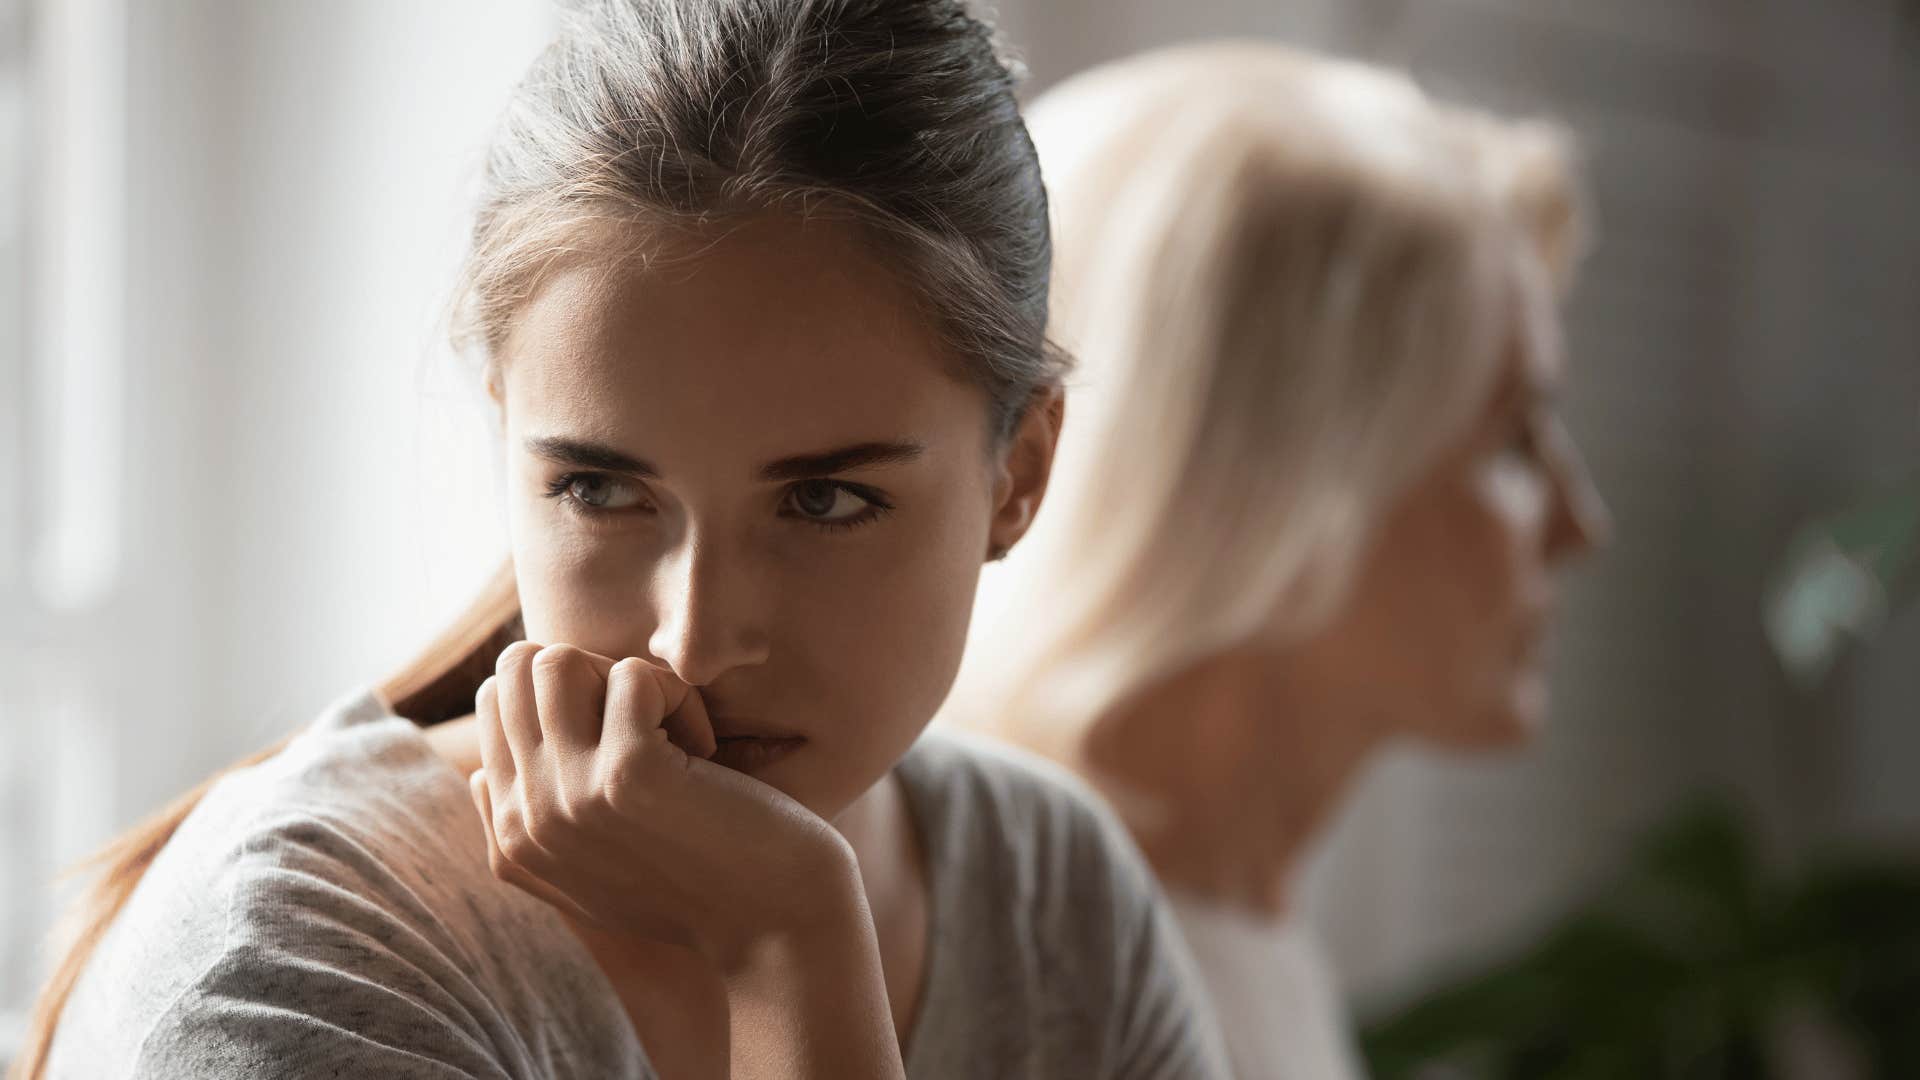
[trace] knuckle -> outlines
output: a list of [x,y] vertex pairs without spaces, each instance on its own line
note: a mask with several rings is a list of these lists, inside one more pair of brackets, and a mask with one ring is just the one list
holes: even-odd
[[644,809],[649,799],[649,785],[644,782],[644,771],[640,762],[630,756],[624,756],[609,763],[599,774],[596,802],[601,807],[618,811]]
[[498,844],[502,858],[507,862],[516,866],[525,864],[534,854],[536,849],[531,838],[525,831],[519,829],[501,833],[498,837]]
[[664,726],[655,726],[642,733],[639,738],[639,755],[643,761],[654,762],[666,761],[673,757],[671,737]]
[[667,740],[664,732],[648,732],[634,750],[610,758],[599,771],[597,779],[596,801],[620,817],[637,814],[644,815],[658,808],[674,775],[664,751]]
[[535,852],[543,853],[563,846],[571,829],[559,808],[543,805],[529,808],[526,818],[525,833]]
[[618,680],[609,682],[609,697],[617,696],[626,706],[637,713],[648,716],[658,715],[665,711],[666,699],[662,688],[649,670],[640,661],[621,661],[629,665]]
[[530,855],[532,842],[523,817],[517,810],[505,809],[496,811],[494,823],[495,845],[501,856],[508,862],[519,863]]
[[576,779],[571,781],[563,781],[558,785],[550,813],[556,826],[563,826],[569,831],[575,829],[591,816],[593,791],[589,788],[584,791],[580,782]]
[[500,654],[496,663],[496,674],[504,676],[524,669],[540,650],[539,646],[531,642],[523,640],[510,643]]
[[609,680],[617,679],[630,689],[639,689],[654,686],[653,669],[643,661],[634,657],[628,657],[620,660],[611,667],[609,674]]
[[565,674],[575,670],[584,665],[586,661],[585,652],[570,644],[560,643],[541,648],[532,657],[532,666],[536,673],[555,675]]

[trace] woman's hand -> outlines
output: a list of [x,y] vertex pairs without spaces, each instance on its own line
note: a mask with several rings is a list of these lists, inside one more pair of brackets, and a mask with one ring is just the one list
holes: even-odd
[[714,736],[698,693],[669,672],[632,658],[616,661],[574,647],[518,642],[507,649],[476,697],[482,768],[471,776],[472,794],[489,831],[494,873],[601,933],[663,941],[696,949],[727,971],[737,970],[763,942],[846,925],[849,910],[865,911],[857,867],[848,844],[828,823],[773,787],[703,759],[714,751]]
[[[476,697],[482,764],[469,781],[486,830],[493,873],[558,908],[607,973],[639,1033],[674,1024],[660,1009],[659,971],[649,972],[637,940],[689,946],[712,962],[723,975],[727,1014],[718,1032],[674,1028],[648,1052],[683,1074],[816,1078],[904,1076],[873,926],[853,850],[827,822],[769,785],[705,760],[716,744],[700,695],[671,674],[632,658],[617,662],[570,646],[510,645]],[[677,1007],[694,987],[684,982],[667,988]],[[715,1038],[725,1050],[705,1052]]]

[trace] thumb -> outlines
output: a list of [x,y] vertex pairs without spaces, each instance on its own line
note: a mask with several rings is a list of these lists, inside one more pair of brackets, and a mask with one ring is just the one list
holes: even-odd
[[717,750],[717,740],[703,700],[697,689],[689,686],[685,697],[678,708],[663,718],[662,725],[672,742],[694,758],[707,759]]

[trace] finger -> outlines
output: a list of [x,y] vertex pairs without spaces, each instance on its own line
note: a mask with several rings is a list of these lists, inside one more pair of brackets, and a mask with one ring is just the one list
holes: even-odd
[[488,847],[492,848],[491,802],[484,768],[472,771],[468,779],[470,796],[481,819],[482,828]]
[[717,740],[703,699],[697,690],[690,687],[680,704],[662,720],[671,741],[691,756],[709,759],[717,749]]
[[486,814],[490,845],[502,855],[512,846],[510,842],[502,843],[505,837],[520,831],[510,819],[520,808],[520,780],[516,763],[501,727],[498,696],[500,679],[491,677],[485,681],[476,697],[476,721],[478,725],[482,767],[474,775],[480,777],[486,789]]
[[532,682],[537,710],[545,741],[555,750],[565,753],[589,751],[598,743],[605,697],[605,679],[589,658],[593,655],[568,644],[554,644],[541,649],[531,662]]
[[486,769],[474,771],[469,777],[469,791],[480,817],[487,857],[491,871],[503,880],[509,864],[499,847],[494,825],[494,807],[491,795],[491,784],[486,775]]
[[[477,707],[477,716],[484,712],[481,729],[481,745],[493,810],[494,842],[510,863],[546,866],[554,862],[553,830],[565,816],[562,807],[563,785],[543,739],[533,742],[523,734],[527,726],[538,727],[539,706],[530,693],[521,695],[522,707],[534,714],[530,724],[523,712],[516,723],[503,699],[514,679],[493,676],[482,687],[493,699]],[[503,661],[510,673],[519,672],[524,689],[531,690],[535,660],[518,657]]]
[[500,727],[520,773],[530,772],[543,737],[533,683],[532,665],[534,657],[542,650],[532,642],[521,641],[510,644],[497,659],[495,680],[499,703]]
[[581,654],[588,662],[603,683],[609,675],[611,668],[615,662],[613,658],[582,649]]
[[658,678],[659,672],[641,660],[629,657],[614,664],[609,675],[607,700],[596,768],[617,770],[617,776],[643,775],[664,764],[685,762],[685,753],[671,743],[663,726],[664,718],[685,699],[684,689],[676,700],[668,696],[672,690]]
[[485,837],[489,866],[495,877],[512,885],[559,909],[564,916],[593,923],[595,918],[557,887],[545,881],[506,857],[500,847],[493,826],[493,809],[488,782],[480,769],[469,776],[470,793],[480,814]]
[[[645,699],[651,702],[651,691],[658,691],[659,726],[664,728],[670,741],[685,752],[700,757],[710,757],[717,747],[709,716],[698,691],[680,679],[669,670],[643,661],[635,656],[620,662],[639,665],[642,674],[653,683]],[[644,723],[642,729],[650,728],[652,723]],[[609,670],[609,688],[613,681]]]
[[476,695],[476,725],[484,777],[489,787],[492,803],[497,804],[506,799],[517,781],[517,771],[511,751],[502,728],[499,701],[499,677],[493,676],[484,681]]

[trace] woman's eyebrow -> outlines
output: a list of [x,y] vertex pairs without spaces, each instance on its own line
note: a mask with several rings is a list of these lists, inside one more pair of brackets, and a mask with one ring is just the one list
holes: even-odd
[[771,481],[809,479],[867,466],[903,463],[915,460],[924,453],[924,445],[913,441],[861,443],[817,453],[787,457],[768,463],[759,470],[760,480]]
[[658,472],[651,464],[604,444],[558,436],[539,436],[526,439],[524,446],[533,455],[561,464],[581,468],[623,473],[649,478],[658,478]]

